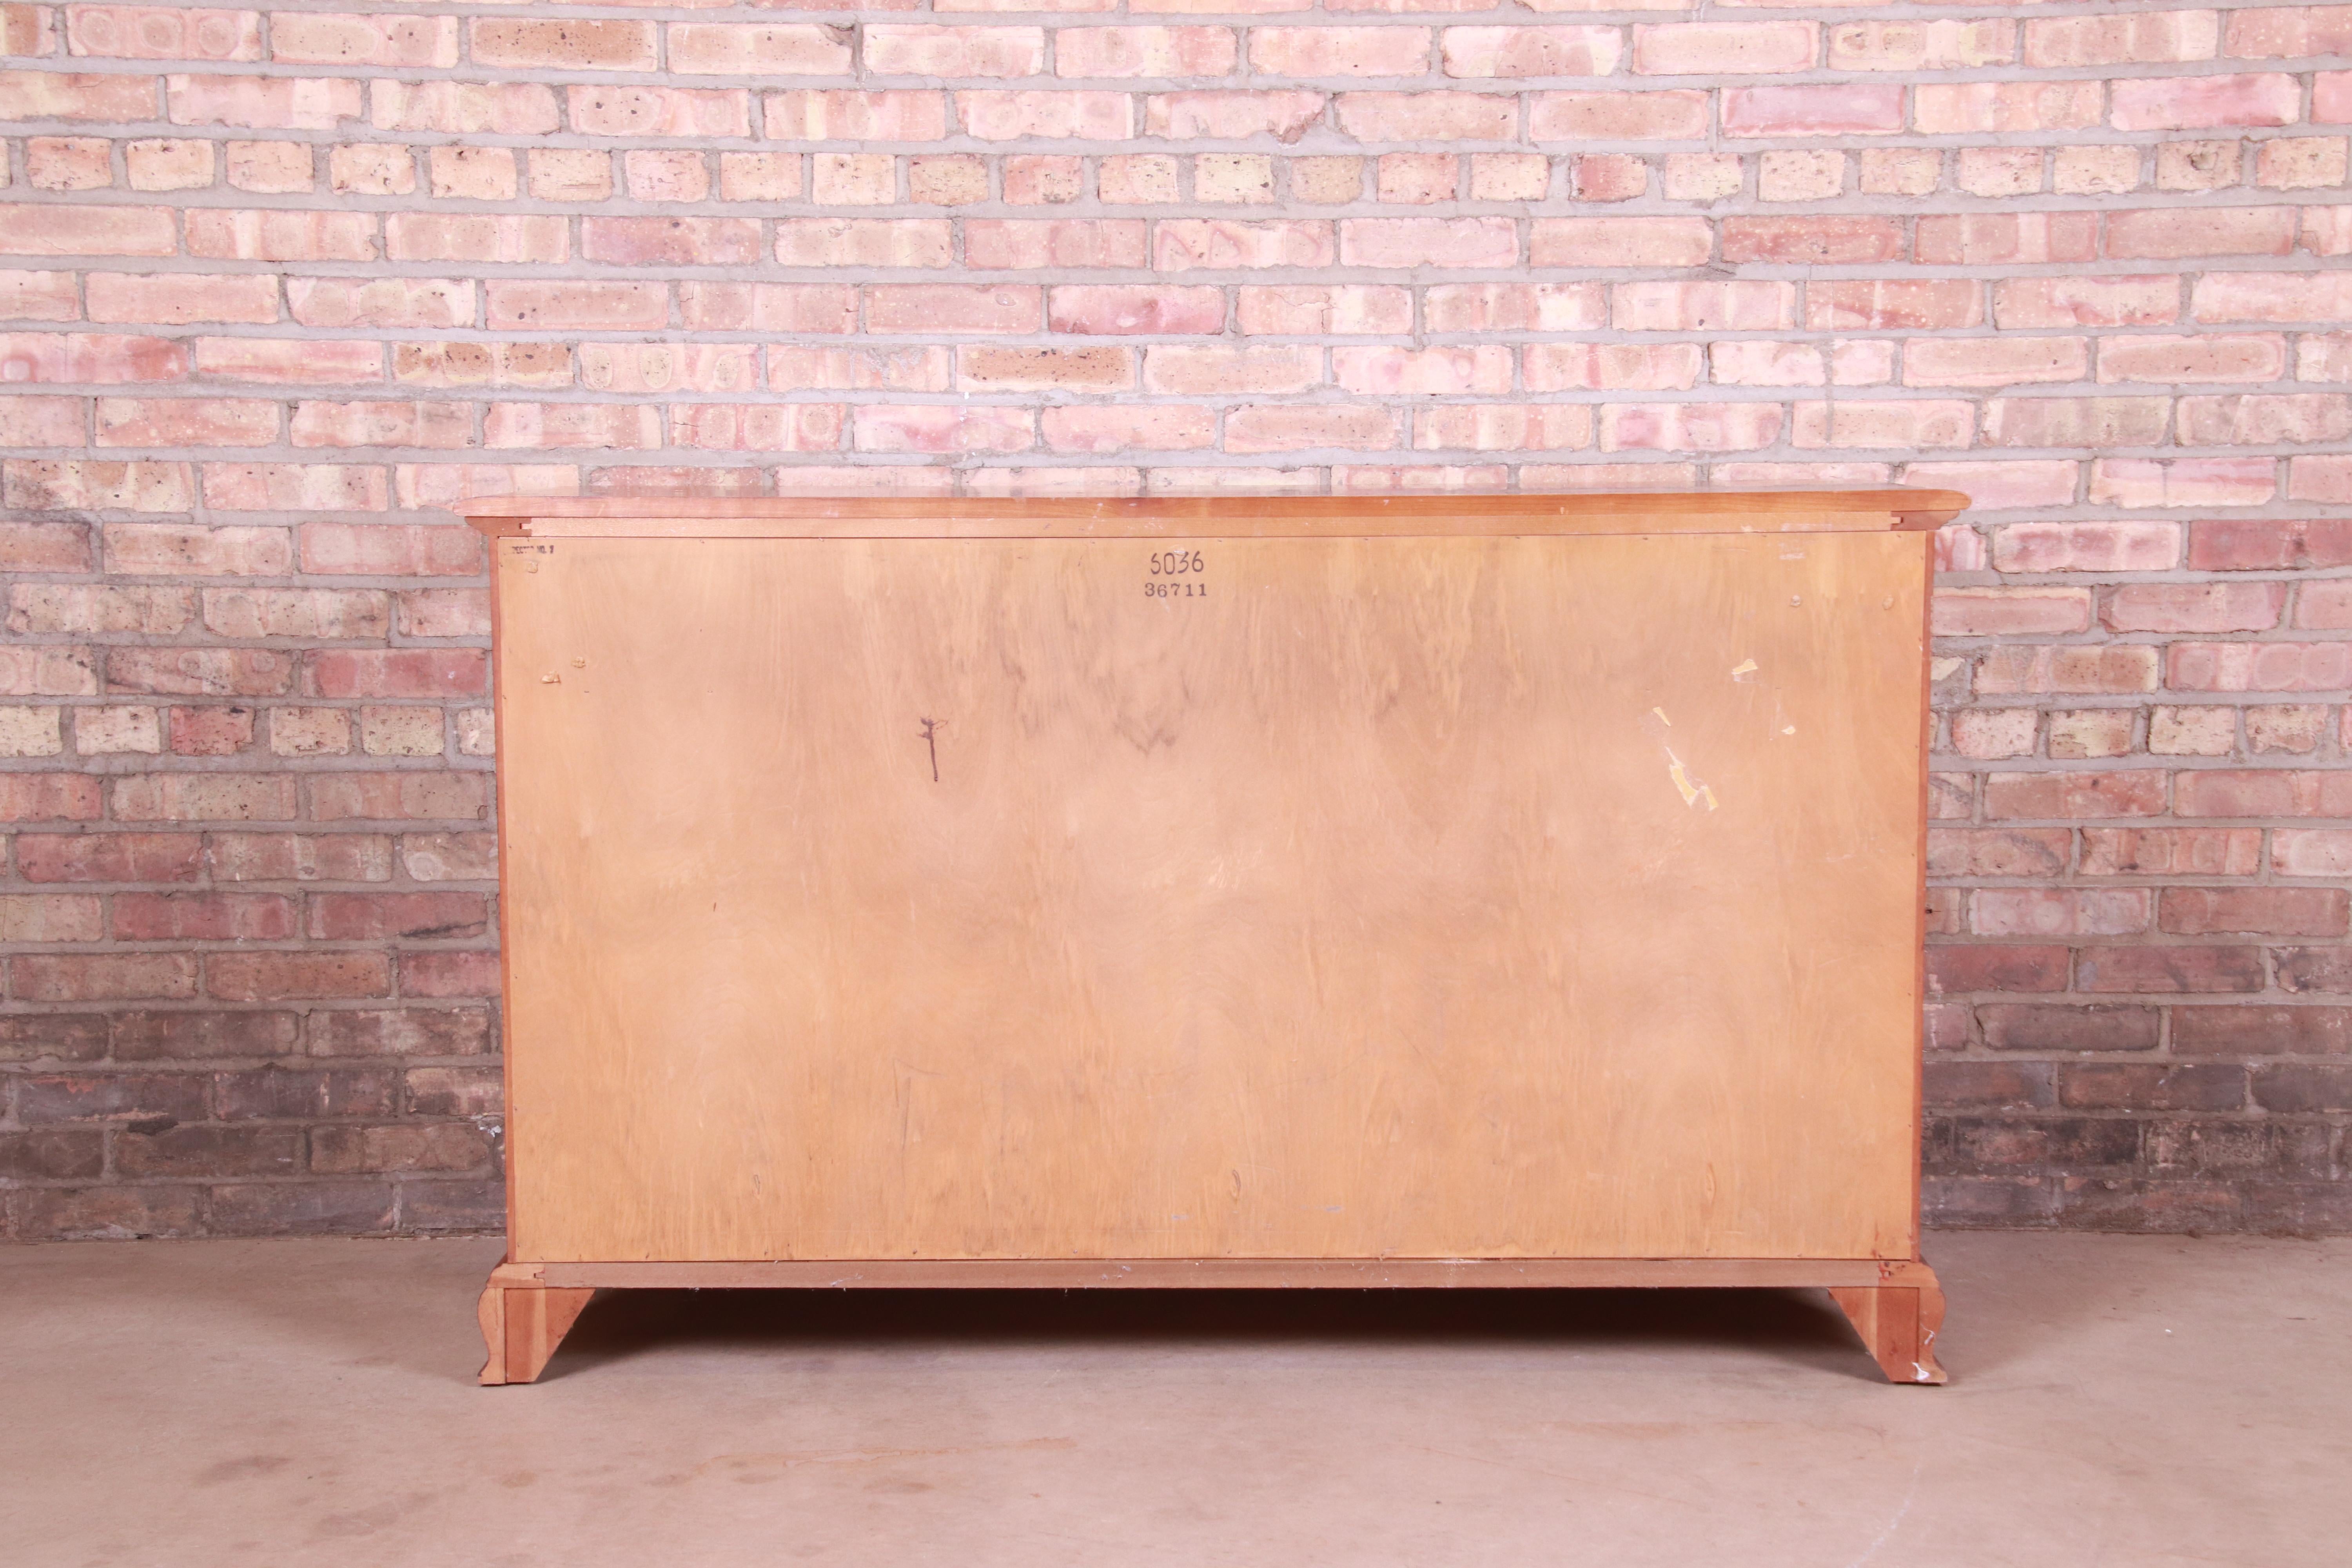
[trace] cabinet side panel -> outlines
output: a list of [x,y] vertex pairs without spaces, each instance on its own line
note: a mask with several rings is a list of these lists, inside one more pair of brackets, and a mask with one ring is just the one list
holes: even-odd
[[1853,1258],[1909,1254],[1915,1202],[1921,595],[1918,542],[1896,534],[1141,542],[509,540],[503,629],[517,1257],[559,1261],[669,1258],[1573,1257]]

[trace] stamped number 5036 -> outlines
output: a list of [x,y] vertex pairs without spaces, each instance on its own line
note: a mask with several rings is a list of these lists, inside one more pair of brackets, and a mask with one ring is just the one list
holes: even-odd
[[1143,585],[1146,596],[1155,598],[1185,598],[1206,596],[1206,584],[1197,580],[1168,581],[1172,578],[1196,578],[1206,570],[1202,552],[1192,550],[1155,552],[1150,556],[1150,576]]

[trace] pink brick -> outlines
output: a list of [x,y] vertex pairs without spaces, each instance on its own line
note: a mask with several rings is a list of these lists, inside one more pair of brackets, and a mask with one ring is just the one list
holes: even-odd
[[183,341],[134,335],[77,332],[0,334],[0,384],[50,383],[120,384],[181,380],[188,374],[189,357]]
[[92,121],[141,121],[156,118],[157,103],[155,79],[132,73],[68,74],[26,70],[0,70],[0,120],[17,121],[61,120]]
[[674,216],[587,216],[581,221],[581,251],[583,260],[617,266],[750,266],[762,259],[759,224],[744,219]]
[[1906,484],[1958,489],[1969,495],[1975,507],[1986,510],[2070,505],[2076,500],[2079,465],[2072,460],[1947,461],[1911,464],[1905,472]]
[[185,216],[186,248],[190,256],[254,261],[373,261],[378,259],[374,215],[356,212],[338,213],[206,208],[189,211]]
[[2180,208],[2117,212],[2108,215],[2105,254],[2111,258],[2169,259],[2214,256],[2262,255],[2284,257],[2293,251],[2297,218],[2296,208],[2274,207]]
[[132,5],[76,5],[66,7],[68,46],[72,55],[133,58],[250,62],[262,58],[260,14],[250,10]]
[[2352,461],[2339,456],[2309,456],[2292,458],[2286,493],[2291,500],[2338,503],[2352,501]]
[[278,280],[268,276],[169,273],[147,275],[93,272],[85,280],[90,321],[178,325],[212,321],[267,323],[279,320]]
[[1442,58],[1444,75],[1460,79],[1509,79],[1610,76],[1616,68],[1623,49],[1619,30],[1612,26],[1570,25],[1566,26],[1456,26],[1444,29]]
[[847,413],[840,404],[748,405],[676,405],[671,410],[670,439],[674,445],[709,450],[776,451],[835,451],[842,447]]
[[1519,100],[1510,97],[1476,94],[1457,90],[1434,92],[1344,92],[1334,100],[1334,116],[1343,134],[1369,143],[1465,139],[1499,142],[1516,140]]
[[1215,444],[1216,416],[1211,409],[1171,405],[1048,406],[1041,414],[1045,443],[1055,451],[1092,454],[1106,454],[1133,450],[1177,450],[1203,448]]
[[2094,258],[2097,239],[2099,215],[2089,212],[2037,212],[2010,215],[1988,213],[1927,216],[1918,219],[1915,245],[1916,260],[1925,265],[1994,265],[2084,262]]
[[74,276],[71,272],[13,270],[0,274],[0,318],[22,321],[65,321],[77,320],[80,313],[74,289]]
[[378,131],[435,132],[457,134],[542,135],[556,131],[560,123],[559,101],[554,89],[536,83],[477,83],[438,79],[410,83],[377,79],[370,84],[369,121]]
[[305,326],[331,328],[467,328],[475,323],[475,289],[470,280],[394,278],[371,279],[288,279],[288,307],[294,320]]
[[1498,395],[1512,391],[1513,351],[1501,345],[1433,347],[1419,350],[1394,348],[1342,348],[1332,352],[1334,379],[1344,391],[1363,395]]
[[920,142],[939,141],[947,135],[946,95],[935,90],[861,91],[829,89],[796,89],[766,94],[763,99],[764,130],[768,140],[784,142]]
[[467,260],[509,263],[562,263],[568,256],[568,225],[564,218],[553,216],[394,213],[385,217],[386,253],[394,260],[427,261]]
[[1696,452],[1750,451],[1774,444],[1780,437],[1784,414],[1779,404],[1760,403],[1714,404],[1662,403],[1605,405],[1601,413],[1599,447],[1604,452],[1644,449]]
[[1963,447],[1970,445],[1976,413],[1975,405],[1961,400],[1908,399],[1898,401],[1841,401],[1830,403],[1804,402],[1795,405],[1790,444],[1800,448],[1837,447],[1915,448]]
[[2341,272],[2283,273],[2242,273],[2210,272],[2196,279],[2191,291],[2191,311],[2199,321],[2225,322],[2252,321],[2331,325],[2352,315],[2352,275]]
[[1978,889],[1969,895],[1971,931],[1979,936],[2004,937],[2105,936],[2132,934],[2147,931],[2151,923],[2153,895],[2145,889],[2056,889],[2007,888]]
[[2192,445],[2263,445],[2333,442],[2352,438],[2352,399],[2342,394],[2304,394],[2296,395],[2234,395],[2181,398],[2179,408],[2179,431],[2181,441]]
[[2352,687],[2352,642],[2176,642],[2167,651],[2166,684],[2174,689],[2206,691],[2321,691]]
[[1114,91],[1029,89],[1008,91],[965,89],[956,96],[964,131],[978,140],[995,142],[1036,138],[1082,138],[1097,141],[1123,141],[1134,133],[1131,96]]
[[2194,522],[2189,527],[2189,566],[2197,571],[2277,570],[2352,565],[2352,518],[2284,522],[2267,520],[2221,520]]
[[1898,85],[1840,83],[1821,85],[1727,88],[1723,91],[1722,122],[1725,134],[1739,137],[1779,137],[1898,133],[1904,129],[1902,88]]
[[1704,265],[1712,256],[1714,237],[1709,225],[1703,218],[1674,216],[1539,218],[1532,226],[1530,261],[1536,268],[1685,268]]
[[1913,128],[1923,134],[1989,134],[2081,130],[2098,125],[2103,103],[2103,84],[2097,81],[2013,81],[2006,82],[1924,83],[1916,89]]
[[1555,332],[1589,331],[1608,325],[1607,284],[1590,282],[1438,284],[1424,290],[1425,328],[1432,332],[1524,331]]
[[306,385],[353,384],[382,381],[384,374],[384,345],[370,341],[318,341],[240,338],[206,338],[195,340],[195,366],[206,376],[225,381]]
[[2238,382],[2271,380],[2284,373],[2285,340],[2275,334],[2175,336],[2152,334],[2106,338],[2099,343],[2098,379],[2102,382]]
[[1695,331],[1783,330],[1794,325],[1796,289],[1786,282],[1653,282],[1621,283],[1613,286],[1612,325],[1626,331]]
[[278,11],[271,16],[270,50],[273,60],[290,63],[446,68],[458,64],[460,28],[455,16],[415,16]]
[[1290,220],[1257,222],[1206,219],[1167,219],[1155,225],[1153,263],[1157,271],[1174,272],[1201,268],[1229,269],[1333,266],[1338,258],[1333,226],[1328,222]]
[[[1270,76],[1302,78],[1345,76],[1423,76],[1430,68],[1433,30],[1424,26],[1261,26],[1251,29],[1249,57],[1254,71]],[[1589,74],[1578,71],[1556,74]]]
[[272,403],[210,397],[180,399],[98,398],[95,409],[96,445],[101,447],[226,447],[264,446],[275,443],[278,427],[278,407]]
[[344,121],[360,119],[365,110],[362,82],[354,79],[176,75],[164,78],[168,119],[180,125],[218,125],[263,129],[332,130]]
[[2179,319],[2181,281],[2176,277],[2160,275],[2112,278],[2046,277],[2004,279],[1995,285],[1995,320],[2002,329],[2167,324]]
[[[847,42],[832,29],[816,24],[749,25],[672,23],[667,29],[667,62],[676,73],[755,76],[847,74],[853,54]],[[891,45],[882,40],[908,30],[877,23],[866,27],[866,63],[869,69],[886,74],[898,68],[884,63],[891,55]],[[1004,73],[922,68],[921,74],[967,75]],[[1037,29],[1003,29],[1008,37],[1024,31],[1035,36]]]
[[1596,90],[1534,94],[1528,108],[1528,136],[1535,142],[1696,141],[1706,137],[1709,128],[1708,94],[1696,89],[1633,92]]
[[573,129],[581,133],[626,139],[647,137],[748,136],[751,101],[748,90],[658,88],[650,86],[608,84],[567,88],[568,110]]
[[1415,411],[1412,446],[1418,450],[1462,449],[1509,452],[1582,449],[1591,444],[1594,426],[1593,412],[1589,406],[1565,404],[1521,405],[1467,403],[1437,405]]
[[2352,773],[2272,769],[2268,770],[2201,770],[2179,773],[2176,789],[2178,816],[2190,817],[2274,817],[2352,816]]
[[478,65],[530,69],[582,70],[586,69],[651,71],[656,65],[656,26],[648,22],[569,17],[558,20],[477,17],[470,24],[470,56]]
[[1686,390],[1697,384],[1703,358],[1698,345],[1688,343],[1647,344],[1530,343],[1522,352],[1524,385],[1531,392],[1582,390]]
[[1065,78],[1196,78],[1226,76],[1234,71],[1239,51],[1234,33],[1230,28],[1209,26],[1109,26],[1058,29],[1055,42],[1055,75]]
[[669,304],[667,288],[659,283],[564,281],[499,279],[485,284],[488,326],[494,329],[543,330],[578,328],[606,331],[657,328],[668,324]]
[[997,220],[972,218],[964,223],[965,263],[971,268],[1019,270],[1043,268],[1139,268],[1146,265],[1146,226],[1141,220],[1064,219],[1045,220]]
[[130,510],[148,513],[187,510],[194,500],[187,466],[173,462],[9,459],[5,466],[5,499],[8,507],[35,510]]
[[1064,285],[1052,289],[1049,313],[1050,331],[1077,334],[1189,335],[1219,333],[1225,328],[1224,293],[1217,288],[1174,288],[1151,285]]
[[871,286],[865,291],[867,331],[877,333],[1000,333],[1036,331],[1042,311],[1042,289],[1034,285],[999,285],[926,284]]
[[1820,51],[1819,24],[1809,21],[1759,21],[1641,24],[1633,28],[1633,70],[1643,74],[1706,76],[1784,73],[1812,68]]
[[2276,490],[2275,464],[2268,458],[2186,458],[2171,460],[2103,458],[2094,462],[2088,498],[2094,504],[2132,508],[2169,508],[2255,506],[2270,501]]
[[2277,626],[2286,599],[2286,585],[2275,583],[2142,584],[2123,584],[2109,592],[2101,609],[2101,623],[2115,632],[2226,632],[2264,630]]
[[1213,139],[1237,141],[1265,135],[1285,143],[1295,142],[1326,114],[1327,101],[1324,94],[1305,89],[1265,90],[1197,90],[1151,94],[1147,100],[1142,134],[1148,138],[1172,140]]
[[1932,600],[1932,630],[1936,636],[1979,637],[2058,635],[2087,630],[2092,616],[2089,590],[2051,587],[1998,588],[1937,587]]
[[320,521],[305,523],[300,531],[300,560],[303,572],[330,575],[436,576],[474,576],[485,570],[484,542],[481,536],[464,525],[367,524]]
[[161,207],[0,204],[0,254],[42,256],[104,255],[170,257],[178,249],[171,209]]
[[1724,260],[1731,262],[1790,262],[1822,264],[1854,264],[1889,261],[1899,258],[1904,244],[1900,223],[1887,217],[1822,216],[1798,217],[1734,217],[1724,220],[1722,237]]
[[1969,328],[1983,324],[1983,288],[1976,279],[1893,279],[1812,282],[1806,290],[1806,325],[1815,331],[1855,330],[1895,331]]
[[894,406],[868,405],[854,409],[853,438],[857,450],[877,452],[965,453],[1001,453],[1025,450],[1034,445],[1034,416],[1029,409],[975,405],[950,406],[923,405]]
[[1995,388],[2038,382],[2070,382],[2086,379],[2090,370],[2089,340],[2076,337],[2011,337],[1940,338],[1921,337],[1908,341],[1904,349],[1904,377],[1906,385]]
[[697,281],[679,284],[679,314],[690,331],[757,331],[794,334],[845,334],[856,331],[857,290],[849,284],[747,284]]
[[383,510],[390,505],[387,476],[382,468],[372,466],[260,463],[205,463],[202,468],[204,495],[206,506],[233,510]]
[[2300,114],[2301,89],[2296,78],[2282,72],[2228,76],[2202,76],[2118,80],[2112,85],[2111,123],[2119,131],[2143,131],[2283,126],[2295,123]]
[[952,389],[954,352],[944,345],[772,345],[767,352],[770,388],[782,392],[843,389],[944,392]]
[[2190,10],[2121,16],[2084,16],[2030,20],[2025,25],[2025,64],[2038,68],[2063,68],[2141,63],[2180,63],[2214,58],[2220,37],[2220,19],[2215,12]]
[[660,410],[651,404],[588,404],[493,403],[484,411],[483,441],[488,448],[557,448],[642,449],[657,447],[663,443]]
[[[1391,334],[1409,331],[1412,319],[1412,293],[1402,287],[1360,285],[1244,286],[1236,290],[1236,322],[1244,334],[1344,335],[1357,333]],[[1221,313],[1202,330],[1214,332],[1222,321]]]
[[1234,409],[1225,416],[1225,450],[1235,453],[1256,453],[1334,448],[1381,450],[1401,446],[1402,431],[1395,413],[1388,409],[1362,405],[1249,405]]
[[1507,216],[1448,218],[1349,219],[1339,224],[1340,261],[1345,266],[1385,268],[1433,267],[1510,268],[1517,259],[1517,224]]

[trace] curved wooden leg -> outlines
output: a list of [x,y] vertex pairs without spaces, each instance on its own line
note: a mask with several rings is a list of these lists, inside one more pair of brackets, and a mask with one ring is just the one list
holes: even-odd
[[1937,1363],[1933,1348],[1945,1315],[1945,1299],[1933,1272],[1923,1261],[1885,1265],[1882,1275],[1892,1282],[1874,1287],[1832,1287],[1828,1293],[1847,1317],[1887,1378],[1894,1383],[1943,1384],[1948,1376]]
[[534,1382],[594,1293],[588,1288],[550,1288],[537,1282],[536,1270],[525,1266],[502,1265],[492,1273],[477,1306],[488,1354],[478,1380],[484,1386]]

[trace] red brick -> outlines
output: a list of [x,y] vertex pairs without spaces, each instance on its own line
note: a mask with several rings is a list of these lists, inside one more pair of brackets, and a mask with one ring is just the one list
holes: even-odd
[[[196,960],[192,953],[128,952],[44,955],[19,954],[9,961],[10,995],[20,1000],[38,1002],[102,1001],[137,999],[190,999],[196,995]],[[131,1110],[96,1109],[79,1112],[84,1115],[174,1114],[145,1109],[140,1080],[132,1074],[89,1081],[88,1091],[96,1103],[110,1107],[131,1104]],[[52,1105],[35,1097],[32,1079],[21,1094],[18,1115],[26,1121],[71,1119],[48,1113]]]
[[466,892],[425,892],[394,894],[318,893],[310,896],[307,934],[313,939],[338,941],[431,941],[479,938],[488,933],[488,900],[484,895]]
[[2253,947],[2153,946],[2105,946],[2084,948],[2078,956],[2076,985],[2084,992],[2151,994],[2178,993],[2250,992],[2263,990],[2266,979],[2261,950]]
[[501,979],[498,954],[493,952],[426,952],[401,953],[398,957],[400,994],[410,997],[496,997],[499,993]]
[[2116,632],[2221,632],[2263,630],[2278,626],[2285,600],[2285,584],[2273,583],[2133,584],[2111,589],[2101,609],[2101,623]]
[[1995,636],[2065,634],[2087,629],[2090,619],[2089,590],[2048,587],[1983,588],[1938,586],[1932,599],[1932,631],[1938,636]]
[[484,816],[488,800],[488,775],[477,773],[404,772],[370,773],[346,773],[311,774],[304,780],[310,820],[320,822],[450,819],[475,820]]
[[112,935],[121,941],[285,941],[298,935],[293,900],[278,895],[229,893],[121,893],[112,899]]
[[1985,777],[1985,814],[1990,819],[2036,818],[2046,820],[2074,820],[2162,815],[2166,808],[2166,774],[2158,769],[2105,773],[2067,771],[2038,773],[1993,773]]
[[2084,828],[2081,870],[2085,876],[2252,876],[2260,869],[2262,833],[2254,829],[2184,828]]
[[1982,992],[2047,992],[2066,990],[2069,953],[2063,946],[2031,945],[1947,944],[1931,946],[1927,952],[1927,978],[1930,995]]
[[205,955],[205,990],[209,996],[233,1002],[385,996],[391,994],[390,955],[376,952],[269,951],[250,952],[215,952]]
[[2184,935],[2243,934],[2315,937],[2343,936],[2352,930],[2352,895],[2339,888],[2168,888],[2162,890],[2158,924],[2163,931]]

